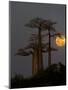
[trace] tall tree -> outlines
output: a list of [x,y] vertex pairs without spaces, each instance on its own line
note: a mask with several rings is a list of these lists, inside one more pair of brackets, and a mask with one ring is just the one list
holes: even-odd
[[[53,22],[49,20],[45,20],[41,18],[35,18],[31,20],[30,21],[28,24],[24,25],[31,28],[38,28],[38,30],[37,39],[35,36],[34,39],[32,37],[30,38],[34,40],[31,40],[34,42],[30,43],[28,43],[30,44],[23,49],[25,50],[22,49],[21,48],[17,54],[18,55],[26,56],[32,54],[32,72],[33,74],[37,73],[42,70],[43,70],[43,59],[42,52],[48,52],[48,65],[51,65],[51,51],[56,51],[57,49],[51,47],[51,37],[53,37],[59,34],[56,33],[56,31],[53,25],[57,23],[55,22]],[[42,43],[42,37],[44,36],[48,36],[48,43],[44,44],[46,43]],[[48,31],[47,35],[42,35],[43,30],[44,31]],[[55,34],[52,34],[51,36],[51,32],[55,32]],[[33,50],[25,51],[26,50],[31,49],[30,48]]]
[[[48,39],[48,47],[46,51],[47,53],[48,51],[48,66],[52,65],[51,64],[51,52],[53,51],[57,51],[57,49],[52,47],[51,44],[52,40],[51,37],[55,38],[53,37],[57,36],[61,37],[61,33],[57,33],[57,32],[54,27],[53,25],[57,23],[55,22],[53,22],[49,20],[44,20],[44,22],[42,26],[42,29],[45,29],[45,32],[47,28],[48,34],[47,33]],[[55,34],[51,34],[51,32],[53,33]]]
[[28,24],[25,25],[32,28],[38,28],[38,42],[37,53],[38,51],[37,58],[38,58],[37,61],[39,66],[38,67],[39,71],[42,70],[43,70],[43,60],[42,53],[41,42],[42,44],[41,35],[41,29],[42,19],[40,18],[34,18],[36,19],[32,19]]
[[[27,56],[32,55],[32,75],[34,75],[39,72],[39,68],[38,57],[38,35],[34,34],[32,34],[32,36],[29,41],[30,41],[30,43],[22,49],[23,48],[18,49],[17,53],[15,54],[18,55],[23,56]],[[42,43],[41,48],[42,46],[42,53],[45,53],[45,49],[47,45],[48,44]],[[43,35],[42,34],[42,36],[43,36]]]
[[50,33],[51,31],[55,32],[56,31],[54,27],[52,26],[57,23],[55,22],[53,22],[49,20],[45,20],[41,18],[37,18],[30,20],[31,21],[27,24],[25,25],[32,28],[38,28],[38,56],[39,66],[39,70],[42,70],[43,68],[43,60],[41,48],[42,39],[41,38],[41,32],[44,31],[48,30],[48,34],[49,38],[48,36],[49,41],[48,44],[49,42],[48,53],[48,65],[52,64],[51,63],[51,40]]

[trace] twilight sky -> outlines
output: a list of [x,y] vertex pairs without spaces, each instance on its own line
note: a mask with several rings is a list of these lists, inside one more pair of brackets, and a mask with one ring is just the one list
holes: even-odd
[[[37,29],[33,28],[35,29],[33,29],[23,26],[27,23],[32,19],[38,17],[45,19],[49,19],[50,20],[55,21],[58,23],[55,26],[55,30],[56,28],[57,32],[60,32],[64,34],[65,36],[65,5],[51,4],[44,4],[32,3],[18,2],[14,2],[10,1],[9,6],[10,4],[9,8],[10,12],[9,10],[10,14],[10,27],[11,39],[10,43],[11,41],[11,75],[14,76],[16,74],[21,74],[25,77],[28,77],[32,75],[31,73],[32,69],[32,59],[31,55],[29,56],[14,56],[14,55],[17,51],[19,48],[23,48],[24,46],[28,45],[29,41],[29,38],[32,33],[37,33]],[[56,52],[52,52],[52,64],[55,63],[61,62],[61,63],[65,64],[65,47],[57,47],[55,43],[55,39],[52,40],[52,45],[57,48],[58,48],[58,51]],[[45,69],[48,65],[48,60],[47,56],[48,58],[47,54],[43,54],[43,61],[44,67]],[[46,43],[48,39],[46,38],[44,40]]]

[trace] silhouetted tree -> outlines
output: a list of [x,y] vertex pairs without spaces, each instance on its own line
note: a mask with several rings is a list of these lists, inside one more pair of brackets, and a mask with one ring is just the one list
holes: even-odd
[[[31,20],[30,21],[28,24],[24,25],[31,28],[38,28],[38,32],[37,37],[38,38],[34,37],[32,38],[33,40],[32,39],[33,42],[28,45],[28,46],[23,49],[20,49],[17,54],[18,55],[24,56],[28,56],[28,55],[32,54],[32,73],[35,73],[40,71],[43,70],[43,59],[42,52],[48,52],[48,65],[51,65],[51,51],[55,51],[58,50],[52,47],[51,46],[51,37],[54,37],[59,34],[56,33],[52,35],[51,36],[51,32],[56,32],[56,31],[53,25],[57,23],[55,22],[53,22],[49,20],[45,20],[41,18],[35,18]],[[42,44],[42,37],[46,35],[42,35],[42,31],[48,31],[48,35],[47,33],[48,37],[48,43],[44,44],[43,42]],[[30,49],[28,48],[32,48],[32,50],[26,51],[24,50],[26,49]],[[46,51],[45,49],[46,46]],[[35,40],[37,39],[37,41]]]
[[[57,36],[61,37],[61,34],[56,32],[56,31],[53,25],[57,23],[55,22],[53,22],[49,20],[43,20],[42,18],[41,28],[42,30],[47,31],[48,31],[48,35],[47,33],[48,37],[48,46],[46,50],[47,53],[48,51],[48,66],[51,65],[51,51],[56,51],[58,50],[52,47],[51,46],[51,40],[52,42],[51,37],[53,37]],[[51,35],[51,31],[53,33],[54,31],[54,34]]]
[[[39,66],[38,61],[38,41],[37,43],[38,39],[36,34],[36,37],[35,34],[32,34],[32,37],[30,39],[30,43],[22,49],[22,48],[17,51],[16,55],[25,56],[33,55],[32,56],[32,74],[34,75],[39,72],[39,68],[38,64]],[[42,46],[42,53],[45,53],[45,50],[44,49],[46,48],[47,44],[43,43],[42,42],[41,48]]]

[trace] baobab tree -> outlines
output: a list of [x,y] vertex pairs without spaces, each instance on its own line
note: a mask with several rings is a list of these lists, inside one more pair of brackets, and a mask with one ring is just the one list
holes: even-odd
[[[47,22],[46,24],[47,20],[43,20],[42,18],[35,18],[31,20],[30,21],[28,24],[24,25],[31,28],[38,28],[38,54],[37,58],[38,56],[39,69],[39,70],[43,70],[43,62],[42,51],[42,47],[41,46],[42,42],[41,33],[43,28],[47,28],[46,29],[48,28]],[[49,28],[54,29],[52,27]],[[45,24],[45,25],[44,26],[44,24]]]
[[[53,25],[57,23],[55,22],[53,22],[49,20],[45,20],[47,21],[43,20],[45,21],[42,26],[42,29],[45,29],[45,32],[47,29],[48,33],[48,34],[45,35],[48,36],[48,46],[46,50],[47,53],[48,51],[48,66],[52,65],[51,64],[51,52],[53,51],[57,51],[57,49],[52,47],[51,45],[52,39],[51,40],[52,36],[54,38],[56,36],[57,36],[61,37],[61,33],[57,33]],[[51,32],[53,33],[55,34],[51,34]]]
[[[33,39],[31,36],[31,38],[33,42],[31,43],[29,43],[29,45],[25,47],[23,48],[25,49],[20,49],[17,54],[18,55],[25,56],[32,55],[32,74],[38,73],[39,71],[43,70],[43,58],[42,53],[44,52],[48,52],[48,66],[51,65],[51,51],[55,51],[58,50],[52,47],[51,46],[51,37],[54,37],[59,34],[56,33],[56,31],[53,25],[57,23],[55,22],[53,22],[49,20],[45,20],[41,18],[35,18],[31,20],[30,21],[28,24],[24,25],[31,28],[38,28],[38,30],[37,37],[33,37]],[[48,31],[47,35],[43,35],[44,36],[48,36],[48,43],[44,44],[45,43],[42,43],[42,32],[44,31]],[[51,36],[51,32],[55,32],[55,34],[52,34]],[[32,50],[27,50],[30,49]]]
[[54,34],[48,33],[48,35],[47,35],[49,38],[48,45],[45,51],[46,52],[48,53],[48,66],[52,65],[51,64],[51,52],[53,51],[57,51],[59,49],[57,49],[52,46],[51,45],[52,41],[53,42],[51,38],[55,38],[57,36],[61,37],[61,34],[60,33],[56,33]]
[[[30,42],[26,47],[18,49],[17,53],[15,54],[18,55],[23,56],[27,56],[32,55],[32,75],[34,75],[39,72],[39,64],[38,51],[38,36],[36,34],[32,34],[32,37],[30,38]],[[41,48],[42,46],[42,53],[45,53],[45,49],[47,45],[48,44],[42,43]],[[42,36],[43,38],[43,35]]]
[[[41,18],[37,18],[30,20],[31,21],[27,24],[26,25],[27,27],[34,28],[38,28],[38,57],[39,59],[38,58],[39,62],[40,71],[43,67],[43,63],[42,65],[43,60],[41,48],[42,39],[41,38],[41,32],[44,31],[48,31],[48,37],[49,35],[48,40],[49,38],[48,46],[49,44],[48,51],[48,65],[52,64],[51,63],[51,38],[50,33],[51,31],[55,32],[56,31],[54,27],[53,26],[55,23],[56,25],[56,22],[52,22],[49,20],[45,20]],[[53,50],[55,50],[54,48]]]

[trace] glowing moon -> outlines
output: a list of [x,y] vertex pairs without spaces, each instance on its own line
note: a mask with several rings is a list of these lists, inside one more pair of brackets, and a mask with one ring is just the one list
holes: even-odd
[[58,37],[60,36],[56,37],[56,45],[60,47],[63,47],[65,44],[65,37],[64,36],[60,37]]

